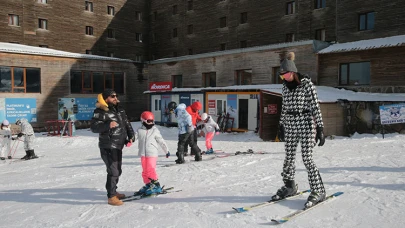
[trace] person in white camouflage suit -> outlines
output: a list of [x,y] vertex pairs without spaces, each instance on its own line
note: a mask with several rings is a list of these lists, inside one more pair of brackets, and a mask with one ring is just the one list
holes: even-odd
[[[326,195],[324,186],[319,171],[314,162],[312,156],[312,149],[319,140],[318,146],[323,146],[325,139],[323,132],[323,122],[316,90],[308,75],[299,73],[294,62],[295,54],[291,51],[280,65],[280,76],[283,80],[282,97],[282,108],[279,126],[278,136],[280,140],[285,142],[285,148],[286,156],[284,162],[282,175],[284,184],[271,199],[275,200],[279,200],[296,194],[299,186],[295,184],[295,162],[298,143],[301,142],[301,149],[303,161],[308,173],[308,178],[311,191],[305,206],[310,207],[324,200]],[[316,128],[316,136],[314,134]]]
[[34,149],[34,144],[35,136],[34,131],[30,123],[29,123],[27,119],[23,118],[22,119],[18,119],[15,124],[21,126],[21,132],[17,135],[18,139],[24,136],[24,147],[26,154],[26,155],[20,159],[26,160],[38,158],[35,154]]

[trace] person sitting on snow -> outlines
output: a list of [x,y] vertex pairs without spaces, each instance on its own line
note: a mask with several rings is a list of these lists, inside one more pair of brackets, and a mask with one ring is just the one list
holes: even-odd
[[[38,158],[39,157],[35,155],[34,148],[34,144],[35,136],[34,131],[31,124],[29,123],[27,119],[23,118],[21,119],[17,119],[16,123],[14,124],[21,126],[21,132],[17,135],[17,139],[22,138],[20,137],[24,136],[24,148],[26,152],[25,156],[20,159],[25,160],[26,160]],[[12,139],[15,140],[15,138]]]

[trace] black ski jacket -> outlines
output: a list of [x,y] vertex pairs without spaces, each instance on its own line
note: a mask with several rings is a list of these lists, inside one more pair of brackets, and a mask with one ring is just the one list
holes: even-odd
[[[125,144],[131,139],[134,141],[134,131],[131,125],[123,108],[116,106],[110,105],[107,107],[97,103],[93,115],[91,122],[91,131],[94,133],[99,133],[99,148],[119,149],[122,150]],[[117,127],[110,129],[110,123],[113,121],[117,122]]]

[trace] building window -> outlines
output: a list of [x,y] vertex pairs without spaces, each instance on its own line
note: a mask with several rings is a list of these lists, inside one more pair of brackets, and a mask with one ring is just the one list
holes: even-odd
[[226,50],[226,45],[227,47],[226,43],[222,43],[221,45],[220,43],[220,50],[222,51]]
[[235,76],[235,85],[251,85],[252,83],[252,71],[251,69],[248,69],[244,70],[237,70]]
[[172,32],[172,38],[176,38],[177,36],[177,28],[174,28]]
[[142,13],[139,11],[135,11],[135,20],[140,21],[142,21]]
[[286,42],[291,42],[295,41],[295,37],[294,33],[289,33],[287,34],[286,35]]
[[216,72],[211,72],[207,73],[203,73],[202,76],[202,87],[216,87]]
[[370,83],[370,62],[358,62],[356,63],[346,63],[340,64],[340,71],[339,84],[342,85],[369,85]]
[[48,45],[39,45],[39,47],[46,48],[48,48]]
[[177,15],[178,13],[178,6],[177,5],[173,5],[172,8],[172,13],[173,15]]
[[86,35],[90,35],[93,36],[94,35],[93,31],[93,27],[91,26],[86,26]]
[[241,12],[240,19],[240,24],[244,24],[247,23],[247,12],[243,12],[242,14]]
[[188,55],[193,55],[193,49],[189,48],[191,49],[188,49]]
[[114,52],[107,52],[107,57],[114,57]]
[[279,75],[280,71],[280,67],[273,67],[272,70],[273,78],[273,82],[271,83],[276,84],[282,84],[283,82],[283,81],[280,77]]
[[107,6],[107,11],[108,15],[114,16],[115,14],[115,8],[112,6]]
[[315,0],[315,9],[325,8],[326,6],[326,0]]
[[240,42],[240,48],[246,48],[247,46],[247,41],[245,40],[241,41]]
[[20,25],[19,22],[19,17],[18,15],[10,14],[8,15],[9,19],[9,25],[19,26]]
[[325,29],[320,29],[316,30],[315,38],[316,40],[325,41]]
[[48,28],[47,20],[45,19],[39,19],[38,22],[38,28],[47,30]]
[[193,34],[193,25],[188,25],[187,32],[189,35],[192,34]]
[[359,14],[359,29],[360,31],[365,30],[370,30],[374,29],[374,27],[375,17],[374,12],[369,12],[367,13]]
[[225,17],[221,17],[220,20],[220,28],[228,27],[227,26],[227,18]]
[[189,11],[193,10],[193,0],[189,0],[187,3],[187,10]]
[[135,57],[135,61],[142,62],[143,58],[142,55],[136,55]]
[[43,4],[47,4],[48,2],[48,0],[37,0],[37,2]]
[[87,1],[85,1],[85,10],[89,12],[93,12],[93,2]]
[[136,33],[135,36],[135,40],[139,42],[142,42],[142,34],[140,33]]
[[109,88],[113,89],[117,94],[124,94],[124,73],[120,72],[103,72],[81,71],[71,71],[70,76],[70,81],[71,93],[77,93],[81,94],[90,93],[94,94],[101,93],[106,89]]
[[157,42],[157,33],[152,33],[151,38],[152,42]]
[[6,66],[0,66],[0,92],[11,93],[41,93],[41,69],[39,68],[10,67]]
[[88,49],[84,52],[87,54],[92,55],[92,51]]
[[294,14],[295,12],[295,1],[290,2],[286,3],[286,15]]
[[174,51],[176,52],[173,52],[173,57],[177,57],[178,56],[178,52]]
[[113,39],[115,39],[115,31],[112,29],[107,29],[107,37]]
[[183,86],[182,79],[182,75],[172,75],[172,84],[173,88],[182,88]]

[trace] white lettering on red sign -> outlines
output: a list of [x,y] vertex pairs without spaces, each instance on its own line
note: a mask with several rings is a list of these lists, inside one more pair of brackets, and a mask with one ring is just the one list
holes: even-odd
[[159,85],[153,84],[151,87],[151,89],[155,90],[159,90],[170,89],[170,85]]

